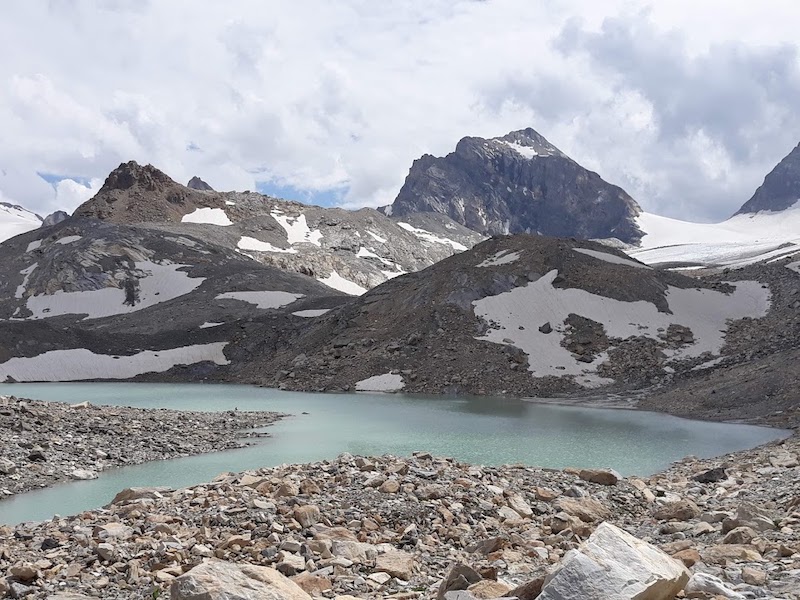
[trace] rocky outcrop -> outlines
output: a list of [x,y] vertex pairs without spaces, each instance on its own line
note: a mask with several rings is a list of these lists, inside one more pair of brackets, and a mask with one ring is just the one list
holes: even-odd
[[64,221],[69,218],[70,215],[64,211],[59,210],[52,213],[48,215],[44,218],[42,223],[42,227],[49,227],[55,225]]
[[800,143],[765,177],[762,184],[753,195],[735,214],[755,213],[762,211],[781,211],[791,207],[800,201]]
[[412,213],[427,212],[440,213],[469,228],[486,235],[499,235],[513,233],[537,233],[543,235],[588,239],[601,238],[616,238],[627,243],[636,243],[642,235],[634,220],[640,210],[635,201],[622,189],[606,182],[598,174],[583,168],[531,128],[490,139],[467,137],[458,143],[454,152],[442,158],[426,155],[415,161],[394,203],[383,210],[396,219]]

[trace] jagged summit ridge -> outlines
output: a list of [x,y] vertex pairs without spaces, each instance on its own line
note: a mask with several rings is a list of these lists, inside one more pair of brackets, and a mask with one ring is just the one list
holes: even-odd
[[800,143],[765,177],[762,184],[753,195],[735,214],[755,213],[762,211],[769,211],[776,212],[790,208],[800,200]]
[[597,174],[582,167],[533,129],[527,128],[494,138],[466,137],[459,141],[454,151],[443,158],[426,155],[415,161],[394,203],[383,212],[399,218],[409,213],[432,212],[444,214],[459,223],[484,235],[500,235],[512,233],[537,233],[542,235],[576,237],[585,239],[616,238],[628,243],[637,243],[643,234],[634,221],[640,210],[637,203],[622,189],[605,181]]

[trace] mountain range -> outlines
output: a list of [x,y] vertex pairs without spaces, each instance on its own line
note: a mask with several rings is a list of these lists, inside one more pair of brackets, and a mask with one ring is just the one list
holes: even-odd
[[779,164],[749,201],[729,220],[719,224],[688,223],[645,213],[627,193],[580,166],[531,128],[493,139],[463,138],[447,157],[424,156],[415,162],[393,205],[379,209],[346,210],[312,206],[249,192],[218,192],[197,176],[184,187],[153,166],[124,162],[109,175],[100,191],[65,220],[61,214],[44,220],[20,207],[0,204],[2,233],[12,235],[0,248],[0,380],[21,381],[104,379],[239,381],[292,389],[397,391],[548,396],[654,389],[671,390],[709,377],[754,378],[745,366],[754,361],[786,361],[797,352],[800,298],[800,220],[797,148]]

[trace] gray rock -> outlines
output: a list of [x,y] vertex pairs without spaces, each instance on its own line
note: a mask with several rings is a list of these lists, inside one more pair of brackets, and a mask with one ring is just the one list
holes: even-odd
[[170,589],[170,600],[310,600],[311,597],[296,584],[274,569],[246,564],[240,565],[214,559],[210,559],[173,580]]

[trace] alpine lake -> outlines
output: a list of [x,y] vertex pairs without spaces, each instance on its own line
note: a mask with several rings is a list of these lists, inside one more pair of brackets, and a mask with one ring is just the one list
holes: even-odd
[[325,460],[346,452],[356,455],[408,455],[417,450],[483,465],[522,464],[555,468],[576,467],[612,467],[624,475],[649,475],[688,455],[710,457],[752,447],[788,436],[788,431],[755,426],[688,420],[664,414],[624,409],[591,408],[537,402],[521,399],[360,393],[356,394],[298,393],[241,385],[112,383],[53,383],[49,384],[0,384],[0,394],[40,400],[182,410],[265,410],[291,414],[266,429],[270,436],[250,441],[252,445],[239,449],[148,463],[106,471],[95,480],[68,482],[0,500],[0,525],[45,520],[55,515],[69,515],[107,504],[117,492],[127,487],[154,486],[184,487],[208,481],[223,472]]

